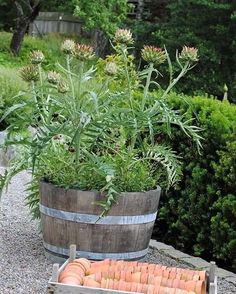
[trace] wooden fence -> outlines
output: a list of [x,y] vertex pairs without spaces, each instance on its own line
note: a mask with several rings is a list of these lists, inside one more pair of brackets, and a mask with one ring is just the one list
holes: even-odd
[[69,15],[63,13],[53,12],[40,12],[38,16],[32,24],[30,25],[29,32],[32,35],[43,35],[51,33],[73,34],[81,35],[82,22],[79,18]]

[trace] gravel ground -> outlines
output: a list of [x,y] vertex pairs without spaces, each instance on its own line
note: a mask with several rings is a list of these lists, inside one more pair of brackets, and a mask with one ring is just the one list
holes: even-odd
[[[3,195],[0,205],[0,294],[28,294],[45,293],[46,286],[51,274],[52,265],[45,257],[42,242],[38,228],[38,223],[31,220],[28,209],[24,205],[24,184],[30,179],[30,175],[24,172],[15,177],[8,189],[7,195]],[[170,266],[189,267],[187,264],[182,264],[174,259],[164,255],[156,250],[150,249],[150,250],[145,260]],[[236,294],[236,288],[233,284],[229,283],[222,279],[218,279],[218,294]]]

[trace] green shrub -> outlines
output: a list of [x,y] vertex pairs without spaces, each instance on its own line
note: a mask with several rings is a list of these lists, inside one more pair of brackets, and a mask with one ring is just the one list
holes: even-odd
[[232,263],[236,269],[236,201],[236,197],[235,193],[236,189],[236,146],[235,135],[232,139],[232,142],[228,142],[226,148],[222,151],[218,151],[219,159],[219,163],[214,165],[215,175],[217,181],[221,183],[220,188],[217,192],[219,199],[214,203],[213,210],[213,216],[211,219],[211,238],[213,245],[213,252],[216,257],[225,261],[232,260]]
[[219,259],[224,261],[226,265],[231,263],[235,271],[236,265],[236,221],[235,223],[236,215],[236,196],[230,194],[226,196],[218,199],[215,203],[213,207],[214,211],[214,215],[211,219],[211,240],[213,244],[213,255]]
[[233,257],[233,252],[235,252],[236,234],[235,222],[236,224],[235,189],[236,176],[235,173],[235,161],[236,148],[235,144],[236,132],[236,106],[232,105],[226,101],[222,102],[212,98],[179,96],[172,93],[169,100],[172,106],[177,109],[182,109],[183,114],[186,110],[188,119],[195,118],[197,125],[203,129],[202,134],[203,139],[201,154],[197,153],[190,140],[183,138],[179,131],[173,132],[171,143],[173,147],[183,158],[183,179],[179,184],[178,190],[170,191],[161,197],[161,202],[158,220],[156,224],[155,233],[158,239],[172,244],[176,247],[189,253],[197,255],[209,259],[218,259],[218,262],[226,263],[233,268],[236,268],[236,261]]

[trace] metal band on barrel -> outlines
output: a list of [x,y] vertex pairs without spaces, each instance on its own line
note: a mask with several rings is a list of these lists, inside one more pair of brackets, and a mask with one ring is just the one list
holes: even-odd
[[[146,255],[148,251],[148,247],[146,249],[134,252],[118,253],[101,253],[82,251],[77,251],[78,256],[93,260],[100,260],[109,258],[110,259],[137,259],[142,257]],[[64,256],[69,256],[69,249],[64,248],[51,245],[45,242],[43,242],[44,246],[45,249],[55,254],[61,255]]]
[[66,211],[49,208],[41,204],[40,205],[40,212],[45,215],[55,218],[71,221],[82,223],[93,224],[110,224],[119,225],[138,224],[142,224],[147,223],[154,222],[156,218],[157,212],[149,214],[142,215],[128,216],[107,216],[100,219],[98,215],[84,214],[72,212],[68,212]]

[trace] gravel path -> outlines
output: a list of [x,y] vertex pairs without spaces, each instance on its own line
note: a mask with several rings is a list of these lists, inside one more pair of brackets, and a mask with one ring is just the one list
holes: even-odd
[[[30,175],[24,172],[14,178],[8,190],[7,195],[4,195],[0,203],[0,294],[28,294],[45,293],[46,286],[51,274],[52,265],[45,257],[41,238],[39,232],[37,222],[31,220],[28,209],[24,205],[24,184],[30,179]],[[156,263],[161,263],[170,266],[175,266],[188,267],[188,264],[181,264],[176,260],[162,254],[155,250],[151,249],[147,255],[146,260]],[[232,284],[220,278],[218,282],[219,285],[218,294],[236,294],[236,287]]]
[[25,172],[15,177],[8,189],[7,195],[3,195],[1,202],[0,223],[0,294],[16,294],[41,293],[45,293],[45,288],[51,272],[51,265],[44,256],[42,241],[39,234],[38,225],[37,221],[32,221],[27,207],[24,206],[24,189],[25,189],[24,185],[31,177]]

